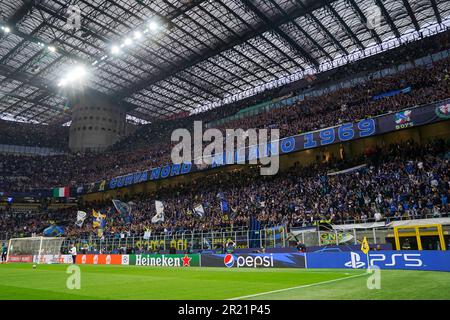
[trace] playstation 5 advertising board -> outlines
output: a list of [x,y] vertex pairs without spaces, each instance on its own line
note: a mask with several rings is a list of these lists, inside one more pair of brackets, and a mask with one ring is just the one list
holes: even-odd
[[450,251],[373,251],[366,255],[359,250],[358,252],[316,252],[307,254],[307,268],[336,268],[363,269],[373,265],[377,266],[381,269],[424,270],[431,271],[450,271]]

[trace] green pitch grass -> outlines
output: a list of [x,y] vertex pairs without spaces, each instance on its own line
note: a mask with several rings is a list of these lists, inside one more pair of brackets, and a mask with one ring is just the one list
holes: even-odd
[[70,275],[66,273],[67,265],[39,265],[34,270],[31,264],[0,264],[0,299],[126,299],[173,299],[177,300],[202,299],[321,299],[450,299],[450,274],[442,272],[387,270],[381,271],[381,290],[369,290],[366,285],[368,276],[363,270],[311,269],[259,269],[195,268],[168,268],[121,266],[101,266],[85,265],[81,266],[81,290],[68,290],[65,283]]

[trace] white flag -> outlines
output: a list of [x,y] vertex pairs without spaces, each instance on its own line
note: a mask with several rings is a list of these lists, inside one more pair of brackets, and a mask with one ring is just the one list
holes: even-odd
[[159,214],[164,213],[164,205],[161,201],[157,201],[156,199],[155,203],[156,213]]
[[194,209],[194,213],[200,217],[203,217],[205,212],[204,211],[203,205],[199,204],[201,205],[196,206]]
[[144,234],[143,239],[147,240],[150,239],[151,235],[151,231],[145,231]]
[[157,201],[157,199],[155,202],[156,214],[151,220],[152,223],[163,222],[164,220],[164,205],[161,201]]
[[75,224],[79,227],[81,227],[83,225],[85,218],[86,220],[87,213],[83,211],[78,211],[77,214],[77,219]]
[[161,214],[156,214],[151,220],[152,223],[164,222],[164,215],[163,213]]

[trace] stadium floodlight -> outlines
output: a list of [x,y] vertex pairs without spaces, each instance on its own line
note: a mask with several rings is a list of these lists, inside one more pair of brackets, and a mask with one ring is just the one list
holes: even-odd
[[114,44],[111,48],[111,53],[115,55],[119,54],[120,52],[121,51],[119,46],[115,45]]
[[55,51],[56,53],[56,48],[53,46],[49,46],[48,49],[49,51],[54,53]]
[[66,77],[60,80],[57,85],[60,87],[63,87],[70,83],[71,83],[82,80],[87,74],[87,70],[85,66],[83,65],[76,65],[76,66],[69,70]]
[[138,31],[135,31],[134,34],[134,39],[137,40],[141,39],[142,37],[142,33]]
[[11,31],[11,30],[8,26],[4,26],[3,28],[2,26],[2,30],[6,33],[10,33]]
[[64,87],[67,83],[67,79],[62,79],[58,82],[58,86],[60,87]]
[[87,73],[85,67],[81,65],[77,65],[79,66],[74,67],[69,74],[70,78],[70,79],[75,80],[79,80],[83,78],[86,74]]
[[130,46],[133,42],[132,39],[128,38],[127,37],[124,41],[124,45],[126,46]]
[[154,32],[158,30],[159,28],[159,24],[155,21],[151,21],[149,24],[149,29]]

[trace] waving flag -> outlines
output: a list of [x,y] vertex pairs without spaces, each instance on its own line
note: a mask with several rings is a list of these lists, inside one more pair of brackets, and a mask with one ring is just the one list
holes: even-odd
[[97,228],[100,227],[100,214],[93,209],[92,212],[93,218],[94,216],[93,224],[93,228]]
[[95,218],[93,222],[93,228],[99,228],[103,229],[105,227],[106,223],[106,215],[100,213],[94,210],[93,211],[92,213],[94,217]]
[[221,204],[221,209],[222,213],[228,213],[229,211],[230,210],[228,201],[225,199],[221,199],[220,206]]
[[236,208],[231,207],[231,211],[229,215],[229,218],[232,220],[234,220],[236,216],[237,212],[237,208],[235,207]]
[[131,212],[131,206],[128,204],[116,199],[113,199],[112,201],[115,207],[119,214],[125,215],[129,215]]
[[87,214],[86,212],[82,211],[78,211],[77,214],[77,219],[75,223],[78,227],[82,227],[83,224],[86,218]]
[[100,225],[100,229],[104,229],[106,226],[106,215],[102,215],[102,217]]
[[64,230],[62,227],[54,225],[52,225],[48,227],[43,231],[43,235],[46,237],[58,237],[64,235]]
[[56,188],[52,189],[52,194],[54,198],[60,198],[65,197],[65,198],[69,197],[69,189],[68,187],[64,187],[62,188]]
[[194,207],[193,213],[200,217],[201,218],[205,215],[205,211],[203,205],[201,204]]
[[114,206],[119,214],[123,217],[126,223],[131,223],[132,219],[131,213],[132,209],[131,206],[132,202],[126,203],[116,199],[113,199],[112,201]]
[[152,223],[164,222],[164,204],[160,201],[156,200],[155,202],[156,214],[151,220]]
[[361,244],[361,250],[363,253],[367,255],[370,249],[370,247],[366,237],[365,236]]
[[144,234],[143,239],[147,240],[150,239],[151,235],[151,230],[147,227],[145,227],[145,231]]

